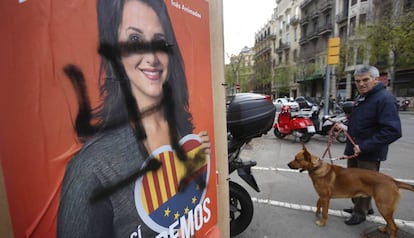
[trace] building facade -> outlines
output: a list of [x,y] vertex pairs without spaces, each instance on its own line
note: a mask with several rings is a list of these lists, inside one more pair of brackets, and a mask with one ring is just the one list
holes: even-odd
[[[335,37],[339,37],[341,41],[341,55],[339,64],[330,66],[330,88],[328,92],[340,100],[352,99],[356,92],[353,82],[352,73],[358,65],[370,63],[370,49],[363,47],[365,39],[357,31],[359,26],[373,23],[386,14],[397,14],[403,9],[413,7],[414,1],[410,0],[276,0],[274,10],[270,20],[263,25],[255,34],[255,45],[247,54],[245,49],[240,53],[255,58],[249,62],[254,61],[254,72],[248,72],[249,91],[268,94],[274,97],[287,97],[306,96],[320,99],[324,98],[327,63],[327,57],[328,39]],[[414,65],[408,67],[396,69],[395,76],[390,75],[389,67],[380,67],[381,77],[388,79],[393,78],[392,91],[397,96],[414,98]]]
[[272,94],[271,86],[273,75],[274,54],[273,54],[275,46],[276,35],[274,27],[274,16],[272,16],[272,19],[265,24],[255,35],[255,68],[255,77],[251,84],[255,84],[254,92],[268,94]]

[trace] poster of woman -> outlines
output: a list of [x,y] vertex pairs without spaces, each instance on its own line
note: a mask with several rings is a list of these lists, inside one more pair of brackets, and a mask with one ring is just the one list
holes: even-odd
[[[13,46],[4,51],[9,61],[1,60],[2,70],[9,79],[2,89],[2,106],[10,111],[10,117],[1,119],[3,124],[11,126],[2,129],[0,139],[10,146],[1,148],[1,159],[14,237],[202,237],[217,224],[216,172],[214,153],[214,137],[210,55],[209,9],[207,1],[119,0],[75,1],[70,3],[63,1],[30,1],[0,4],[2,9],[14,24],[1,24],[3,34],[8,36],[1,40],[2,49],[6,45]],[[26,131],[24,135],[17,137],[17,131]]]

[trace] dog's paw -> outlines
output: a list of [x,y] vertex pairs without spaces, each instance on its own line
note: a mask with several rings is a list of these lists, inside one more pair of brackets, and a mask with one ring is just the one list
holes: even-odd
[[378,227],[378,230],[383,233],[387,233],[387,226],[380,226],[382,227]]
[[321,227],[325,226],[326,222],[327,221],[319,220],[317,222],[316,220],[316,225],[320,226]]

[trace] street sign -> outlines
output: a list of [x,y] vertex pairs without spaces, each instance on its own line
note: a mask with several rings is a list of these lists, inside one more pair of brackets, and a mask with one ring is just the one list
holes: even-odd
[[340,38],[338,37],[334,38],[332,38],[328,39],[328,46],[327,61],[328,65],[339,64],[339,58],[340,42]]

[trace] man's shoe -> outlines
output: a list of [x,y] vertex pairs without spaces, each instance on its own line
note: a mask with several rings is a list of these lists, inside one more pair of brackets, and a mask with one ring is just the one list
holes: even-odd
[[351,225],[357,225],[365,221],[366,219],[365,217],[359,216],[353,216],[355,215],[352,216],[344,222],[346,223],[344,224]]
[[[343,211],[351,214],[353,213],[353,209],[351,208],[347,208],[349,209],[343,209]],[[368,215],[373,215],[374,214],[374,210],[373,209],[369,209],[368,211]]]

